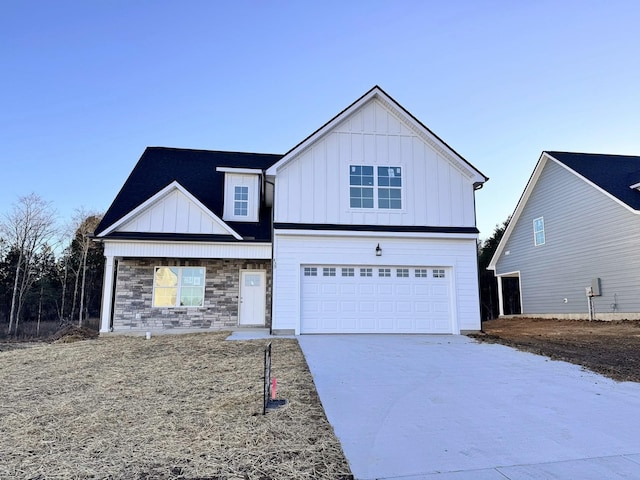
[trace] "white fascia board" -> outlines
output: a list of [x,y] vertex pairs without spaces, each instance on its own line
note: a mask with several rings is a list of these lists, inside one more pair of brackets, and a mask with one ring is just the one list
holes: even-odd
[[213,221],[238,240],[242,240],[242,237],[217,216],[212,212],[178,182],[174,181],[158,192],[126,215],[121,218],[98,235],[98,237],[104,237],[125,223],[139,214],[172,191],[176,189],[183,193],[186,197],[209,215]]
[[546,152],[542,152],[542,153],[531,176],[528,181],[523,193],[520,198],[512,215],[511,216],[510,221],[489,263],[486,270],[492,270],[495,272],[497,262],[500,257],[509,238],[531,194],[536,183],[540,176],[542,170],[548,159],[551,158]]
[[246,243],[223,242],[164,241],[142,240],[104,239],[105,256],[122,257],[147,257],[158,258],[165,257],[170,258],[174,257],[183,258],[223,258],[246,259],[272,259],[272,244],[265,242]]
[[640,183],[635,183],[637,184],[630,185],[631,190],[632,189],[636,189],[640,190]]
[[223,167],[216,167],[216,172],[225,172],[241,174],[250,174],[261,175],[264,171],[260,169],[245,168]]
[[518,270],[515,271],[507,272],[501,274],[497,274],[494,276],[499,277],[506,277],[511,278],[520,277],[520,271]]
[[362,231],[340,230],[305,230],[283,229],[274,229],[274,236],[279,235],[309,236],[322,237],[340,236],[347,237],[391,238],[413,238],[436,239],[478,239],[478,234],[460,233],[417,232],[376,232]]

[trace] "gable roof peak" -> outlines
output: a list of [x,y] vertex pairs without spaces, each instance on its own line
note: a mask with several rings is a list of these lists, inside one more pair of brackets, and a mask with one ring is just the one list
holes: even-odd
[[483,183],[490,179],[482,173],[439,137],[379,86],[377,84],[340,112],[283,155],[281,159],[269,168],[267,173],[274,176],[279,169],[290,162],[290,161],[346,118],[372,99],[377,99],[397,115],[406,119],[408,125],[420,136],[454,164],[458,165],[461,170],[466,171],[475,178],[476,188],[480,188]]

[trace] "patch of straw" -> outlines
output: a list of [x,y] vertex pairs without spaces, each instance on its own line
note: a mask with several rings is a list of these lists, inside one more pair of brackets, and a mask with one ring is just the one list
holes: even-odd
[[272,374],[278,379],[278,398],[288,399],[285,406],[262,415],[264,341],[225,341],[228,332],[198,334],[154,336],[149,340],[139,337],[114,336],[76,342],[43,345],[0,353],[0,459],[0,478],[59,479],[107,478],[114,479],[255,479],[350,478],[349,468],[332,428],[326,419],[305,360],[295,339],[273,339]]

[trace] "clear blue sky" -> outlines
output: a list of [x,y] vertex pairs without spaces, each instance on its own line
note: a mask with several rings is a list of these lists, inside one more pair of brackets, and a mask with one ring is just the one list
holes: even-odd
[[491,180],[476,195],[478,224],[483,239],[512,212],[542,150],[555,150],[640,155],[640,2],[632,0],[568,0],[280,1],[0,0],[0,214],[8,212],[19,196],[35,192],[53,203],[64,222],[77,207],[106,211],[146,146],[160,146],[273,153],[284,153],[377,83]]

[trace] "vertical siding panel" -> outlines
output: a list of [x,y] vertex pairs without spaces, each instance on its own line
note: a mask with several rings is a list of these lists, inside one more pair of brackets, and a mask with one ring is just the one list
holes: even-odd
[[391,165],[392,161],[391,163],[389,156],[389,143],[387,135],[375,135],[375,145],[376,151],[375,156],[379,165]]
[[328,183],[326,174],[327,164],[326,140],[317,145],[313,150],[313,182],[314,186],[312,212],[313,210],[313,217],[312,221],[315,223],[327,223],[327,216],[326,214],[328,199],[331,195],[328,195],[332,189]]
[[183,232],[188,231],[189,223],[189,219],[188,215],[184,215],[183,212],[188,212],[189,206],[189,202],[187,198],[182,195],[178,195],[176,191],[176,210],[177,208],[175,219],[175,231],[179,232]]
[[363,132],[371,132],[375,133],[376,129],[375,115],[375,111],[374,102],[370,102],[370,103],[363,107],[362,111],[363,125]]
[[326,180],[325,184],[326,188],[326,210],[325,223],[338,224],[340,220],[339,207],[342,200],[341,195],[343,191],[343,183],[348,174],[348,166],[343,168],[340,158],[338,142],[338,135],[334,133],[328,136],[326,142],[325,172]]
[[[363,134],[363,147],[364,163],[377,163],[376,152],[377,154],[375,142],[376,136],[369,134]],[[374,169],[374,176],[375,174],[375,167]]]
[[438,157],[435,152],[425,146],[422,146],[422,150],[425,154],[427,168],[426,169],[426,179],[427,225],[442,225],[441,214],[441,207],[439,199],[439,190],[442,186],[438,175]]

